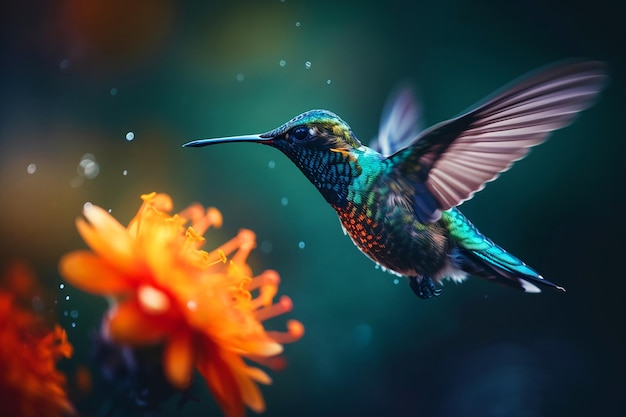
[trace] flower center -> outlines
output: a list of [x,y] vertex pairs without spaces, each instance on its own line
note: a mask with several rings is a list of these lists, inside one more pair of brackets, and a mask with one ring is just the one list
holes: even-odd
[[164,292],[151,286],[140,286],[138,289],[137,294],[139,302],[146,312],[154,314],[164,313],[168,309],[170,304],[169,299]]

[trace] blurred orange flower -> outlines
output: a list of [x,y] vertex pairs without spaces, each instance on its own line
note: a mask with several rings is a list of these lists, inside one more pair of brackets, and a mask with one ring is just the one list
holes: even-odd
[[72,347],[67,340],[66,333],[57,325],[52,332],[43,325],[41,318],[15,304],[13,294],[0,290],[0,400],[2,415],[20,417],[56,417],[74,414],[74,410],[67,398],[65,390],[65,376],[56,369],[56,362],[62,357],[69,358],[72,354]]
[[257,383],[270,384],[272,379],[264,372],[245,363],[244,357],[269,366],[279,364],[282,344],[298,340],[303,334],[303,326],[295,320],[287,322],[287,332],[268,332],[260,322],[292,310],[291,300],[284,295],[276,304],[272,301],[277,292],[280,276],[274,271],[266,271],[252,278],[246,259],[255,245],[255,234],[248,230],[241,230],[237,236],[210,252],[199,249],[206,242],[202,236],[209,227],[220,227],[222,220],[219,210],[212,208],[206,210],[197,203],[178,214],[170,215],[173,205],[169,195],[152,193],[142,196],[143,204],[128,226],[124,227],[102,208],[87,204],[83,213],[87,221],[79,217],[77,224],[78,231],[93,251],[75,251],[64,256],[60,262],[60,272],[71,283],[88,292],[109,296],[112,302],[103,324],[103,334],[115,343],[137,347],[158,344],[164,344],[163,366],[166,377],[173,386],[183,389],[190,385],[194,365],[202,375],[227,417],[243,416],[246,405],[259,413],[266,408]]

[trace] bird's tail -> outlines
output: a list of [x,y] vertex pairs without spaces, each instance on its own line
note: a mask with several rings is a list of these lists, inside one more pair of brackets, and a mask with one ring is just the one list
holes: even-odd
[[453,261],[457,267],[472,275],[488,279],[529,292],[541,292],[540,286],[551,287],[565,292],[564,288],[547,280],[541,275],[518,258],[503,249],[481,233],[455,208],[446,212],[448,216],[448,226],[457,245],[452,252]]
[[541,291],[540,286],[551,287],[565,292],[564,288],[546,279],[536,271],[514,256],[492,242],[493,246],[488,250],[474,251],[460,248],[456,257],[456,261],[460,268],[466,272],[472,275],[492,280],[499,283],[517,288],[530,293],[536,293]]

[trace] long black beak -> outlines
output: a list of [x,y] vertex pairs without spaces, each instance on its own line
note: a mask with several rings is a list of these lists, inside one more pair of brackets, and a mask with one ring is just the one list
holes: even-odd
[[207,139],[203,139],[191,141],[182,145],[184,147],[201,147],[220,143],[237,142],[271,142],[273,138],[269,137],[264,137],[261,135],[244,135],[240,136],[236,136],[226,137]]

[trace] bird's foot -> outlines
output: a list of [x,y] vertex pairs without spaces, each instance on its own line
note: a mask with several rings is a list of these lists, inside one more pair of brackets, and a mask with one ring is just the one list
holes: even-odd
[[419,280],[418,277],[409,277],[410,286],[413,291],[419,298],[426,299],[433,297],[439,296],[441,293],[441,289],[436,288],[435,284],[431,278],[426,276],[422,276]]

